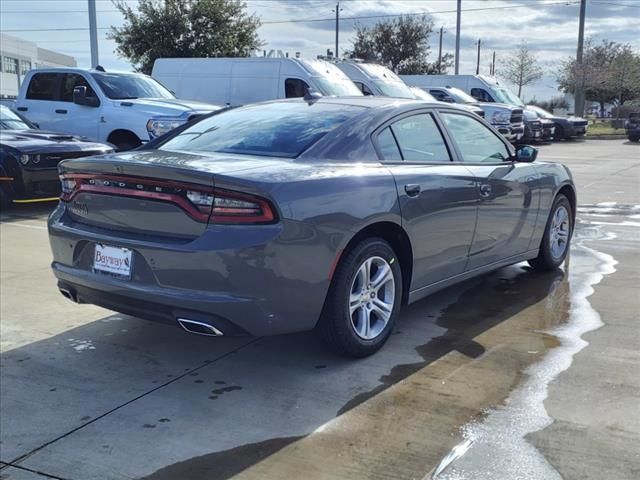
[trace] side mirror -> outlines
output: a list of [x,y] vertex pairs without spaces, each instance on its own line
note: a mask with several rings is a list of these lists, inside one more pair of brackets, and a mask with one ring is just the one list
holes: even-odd
[[73,103],[80,105],[94,107],[98,107],[100,103],[97,97],[87,97],[87,86],[78,86],[73,89]]
[[532,146],[528,145],[520,145],[516,147],[516,161],[521,162],[534,162],[537,157],[538,149]]

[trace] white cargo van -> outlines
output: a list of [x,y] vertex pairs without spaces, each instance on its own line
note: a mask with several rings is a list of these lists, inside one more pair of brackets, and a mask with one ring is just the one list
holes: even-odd
[[520,98],[503,85],[494,77],[482,75],[404,75],[400,77],[409,85],[423,87],[454,87],[459,89],[470,95],[480,102],[502,103],[522,107],[525,105]]
[[357,87],[361,90],[364,95],[387,96],[392,97],[414,99],[416,96],[405,83],[392,71],[384,66],[370,63],[362,63],[348,60],[336,62],[336,66],[346,74]]
[[311,90],[326,96],[361,96],[361,92],[334,64],[321,60],[252,57],[248,58],[162,58],[155,61],[151,76],[173,91],[180,98],[235,106],[275,99],[301,97]]

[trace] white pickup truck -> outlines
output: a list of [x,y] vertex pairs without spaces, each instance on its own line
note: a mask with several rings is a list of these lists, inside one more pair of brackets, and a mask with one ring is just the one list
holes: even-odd
[[33,69],[26,74],[15,104],[16,110],[43,129],[87,137],[96,140],[113,144],[119,151],[134,148],[165,133],[178,126],[199,116],[218,110],[223,107],[217,105],[176,99],[173,93],[149,76],[135,73],[107,72],[101,67],[91,70],[72,68]]

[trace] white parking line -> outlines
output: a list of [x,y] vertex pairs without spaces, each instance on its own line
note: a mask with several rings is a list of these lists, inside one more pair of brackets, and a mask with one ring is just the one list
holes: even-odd
[[35,229],[42,230],[47,230],[47,226],[35,225],[30,225],[22,223],[4,222],[0,222],[0,226],[13,226],[18,227]]

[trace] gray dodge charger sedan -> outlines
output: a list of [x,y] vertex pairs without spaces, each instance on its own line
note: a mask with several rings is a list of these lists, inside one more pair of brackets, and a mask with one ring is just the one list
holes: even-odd
[[164,137],[146,149],[62,162],[60,169],[63,192],[60,203],[49,219],[49,234],[54,259],[52,267],[62,294],[77,303],[90,303],[143,318],[178,324],[190,332],[208,335],[269,335],[315,329],[333,349],[351,356],[366,356],[378,350],[389,337],[400,307],[467,278],[525,260],[538,269],[558,268],[567,254],[575,218],[576,194],[569,170],[560,164],[534,162],[537,152],[532,146],[515,149],[481,118],[448,104],[384,98],[310,98],[255,104],[214,114]]

